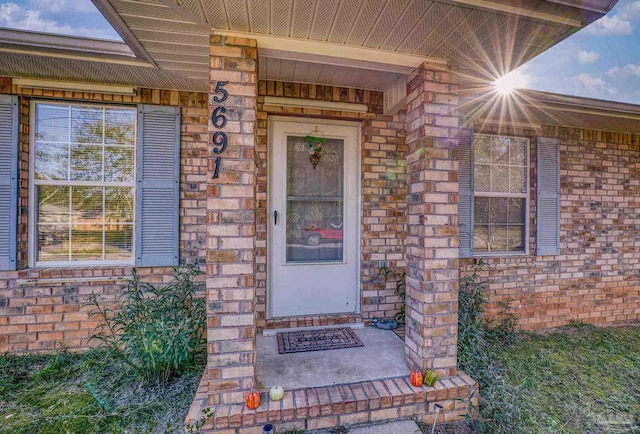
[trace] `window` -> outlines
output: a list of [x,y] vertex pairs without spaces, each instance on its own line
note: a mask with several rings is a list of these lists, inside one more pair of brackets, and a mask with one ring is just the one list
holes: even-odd
[[522,138],[476,134],[473,141],[473,178],[474,186],[473,199],[474,203],[473,232],[473,252],[477,254],[496,253],[527,253],[528,225],[529,158],[529,139]]
[[87,262],[116,263],[133,263],[136,108],[123,107],[76,105],[39,102],[34,104],[31,172],[32,235],[32,263],[52,265]]

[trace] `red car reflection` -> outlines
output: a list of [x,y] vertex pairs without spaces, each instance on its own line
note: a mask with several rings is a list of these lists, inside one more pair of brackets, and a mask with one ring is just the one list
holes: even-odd
[[313,224],[306,228],[306,232],[309,232],[308,236],[307,241],[309,245],[315,245],[319,244],[323,240],[342,240],[343,236],[342,223],[335,225],[330,223],[328,228],[323,227]]

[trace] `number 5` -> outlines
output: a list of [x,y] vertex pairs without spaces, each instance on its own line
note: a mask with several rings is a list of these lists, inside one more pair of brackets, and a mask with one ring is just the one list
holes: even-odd
[[222,87],[228,85],[228,81],[218,81],[215,88],[214,93],[221,93],[223,97],[220,97],[216,95],[213,97],[213,101],[219,103],[220,103],[226,100],[228,96],[228,92]]

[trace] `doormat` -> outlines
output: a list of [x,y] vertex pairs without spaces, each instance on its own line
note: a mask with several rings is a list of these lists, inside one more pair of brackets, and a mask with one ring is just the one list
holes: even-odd
[[301,330],[289,332],[277,332],[278,348],[280,354],[284,354],[301,352],[327,350],[348,348],[365,346],[351,328],[333,328],[331,329],[309,330]]

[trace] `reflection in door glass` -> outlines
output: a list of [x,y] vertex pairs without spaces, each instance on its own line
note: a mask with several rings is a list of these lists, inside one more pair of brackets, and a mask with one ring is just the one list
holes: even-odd
[[334,262],[343,260],[343,218],[344,140],[329,139],[323,147],[319,163],[315,169],[310,160],[310,148],[304,137],[289,136],[287,140],[287,216],[286,220],[287,262]]

